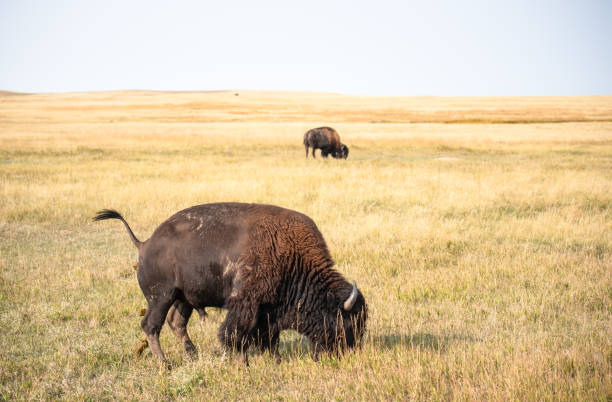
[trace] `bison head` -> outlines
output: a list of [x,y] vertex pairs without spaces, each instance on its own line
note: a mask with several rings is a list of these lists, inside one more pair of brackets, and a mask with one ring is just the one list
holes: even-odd
[[364,298],[354,281],[352,287],[346,282],[346,286],[336,292],[331,291],[326,294],[326,306],[323,318],[319,323],[319,329],[311,339],[316,356],[319,351],[334,352],[338,353],[346,348],[352,348],[358,345],[366,329],[367,311],[367,306]]
[[333,156],[336,158],[340,158],[347,159],[349,152],[349,148],[345,144],[341,144],[340,148],[335,152]]

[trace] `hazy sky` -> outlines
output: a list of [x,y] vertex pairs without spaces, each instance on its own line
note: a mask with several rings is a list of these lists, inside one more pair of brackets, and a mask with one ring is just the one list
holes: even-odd
[[58,92],[126,89],[193,90],[235,89],[300,90],[379,95],[557,95],[612,94],[612,1],[546,1],[530,0],[500,1],[335,1],[331,0],[239,1],[118,1],[0,0],[0,89],[28,92]]

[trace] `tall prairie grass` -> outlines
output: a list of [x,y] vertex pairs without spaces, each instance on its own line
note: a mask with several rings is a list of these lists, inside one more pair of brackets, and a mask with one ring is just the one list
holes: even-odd
[[[612,98],[374,98],[316,94],[248,92],[186,93],[119,92],[90,94],[25,95],[0,94],[0,395],[5,399],[380,399],[609,400],[612,396],[612,163]],[[214,309],[203,325],[194,317],[189,328],[200,357],[190,361],[167,327],[162,332],[162,345],[176,369],[166,373],[147,351],[140,359],[132,355],[142,336],[138,311],[146,305],[132,269],[136,252],[119,222],[90,222],[97,209],[114,208],[122,212],[140,239],[148,238],[156,226],[177,210],[196,204],[218,201],[267,202],[304,212],[314,219],[327,241],[338,270],[358,283],[369,304],[368,332],[360,349],[339,359],[329,357],[313,362],[305,339],[293,332],[282,333],[280,365],[270,356],[253,354],[248,370],[226,355],[215,338],[225,312]],[[348,161],[305,158],[301,140],[306,129],[325,124],[334,126],[350,149]],[[516,124],[446,124],[455,121],[531,122]],[[420,112],[422,119],[408,124]]]

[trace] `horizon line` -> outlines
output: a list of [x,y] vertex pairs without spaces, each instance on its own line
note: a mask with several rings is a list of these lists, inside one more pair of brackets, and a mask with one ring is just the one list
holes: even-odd
[[281,90],[277,89],[201,89],[187,90],[181,89],[177,90],[155,89],[139,89],[135,88],[127,89],[114,89],[63,91],[56,91],[26,92],[2,89],[0,87],[0,95],[52,95],[75,94],[102,93],[133,92],[172,93],[229,93],[233,92],[239,95],[240,92],[296,93],[304,93],[328,95],[351,96],[376,97],[389,97],[393,98],[410,97],[445,98],[484,98],[539,97],[603,97],[612,96],[612,93],[608,94],[594,93],[595,94],[551,95],[546,94],[540,95],[442,95],[422,94],[400,95],[359,94],[337,92],[335,91],[323,91],[292,89]]

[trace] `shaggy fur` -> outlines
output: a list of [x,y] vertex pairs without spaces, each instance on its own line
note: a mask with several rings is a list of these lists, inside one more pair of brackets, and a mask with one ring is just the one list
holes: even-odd
[[367,307],[363,295],[358,290],[356,300],[349,312],[343,309],[343,304],[349,297],[353,288],[333,267],[334,263],[321,234],[312,220],[303,214],[267,204],[218,203],[195,206],[178,212],[158,227],[149,240],[142,242],[135,238],[128,224],[118,212],[110,210],[101,211],[94,220],[119,219],[124,223],[132,240],[139,250],[138,282],[148,303],[148,309],[142,321],[142,327],[153,352],[161,360],[166,361],[158,339],[165,318],[189,354],[195,354],[196,350],[187,333],[187,323],[194,308],[204,315],[204,307],[221,307],[228,310],[226,318],[220,327],[218,337],[226,347],[239,351],[248,365],[246,351],[252,345],[262,350],[268,349],[278,357],[278,342],[280,330],[293,329],[308,337],[312,344],[315,356],[321,351],[339,352],[347,347],[354,347],[362,337],[366,325]]
[[321,149],[321,156],[326,158],[330,154],[335,158],[342,158],[346,159],[348,156],[348,147],[344,144],[341,143],[339,135],[333,128],[327,127],[321,127],[312,129],[305,133],[303,141],[306,152],[306,159],[308,156],[309,147],[312,147],[312,155],[315,159],[315,149]]

